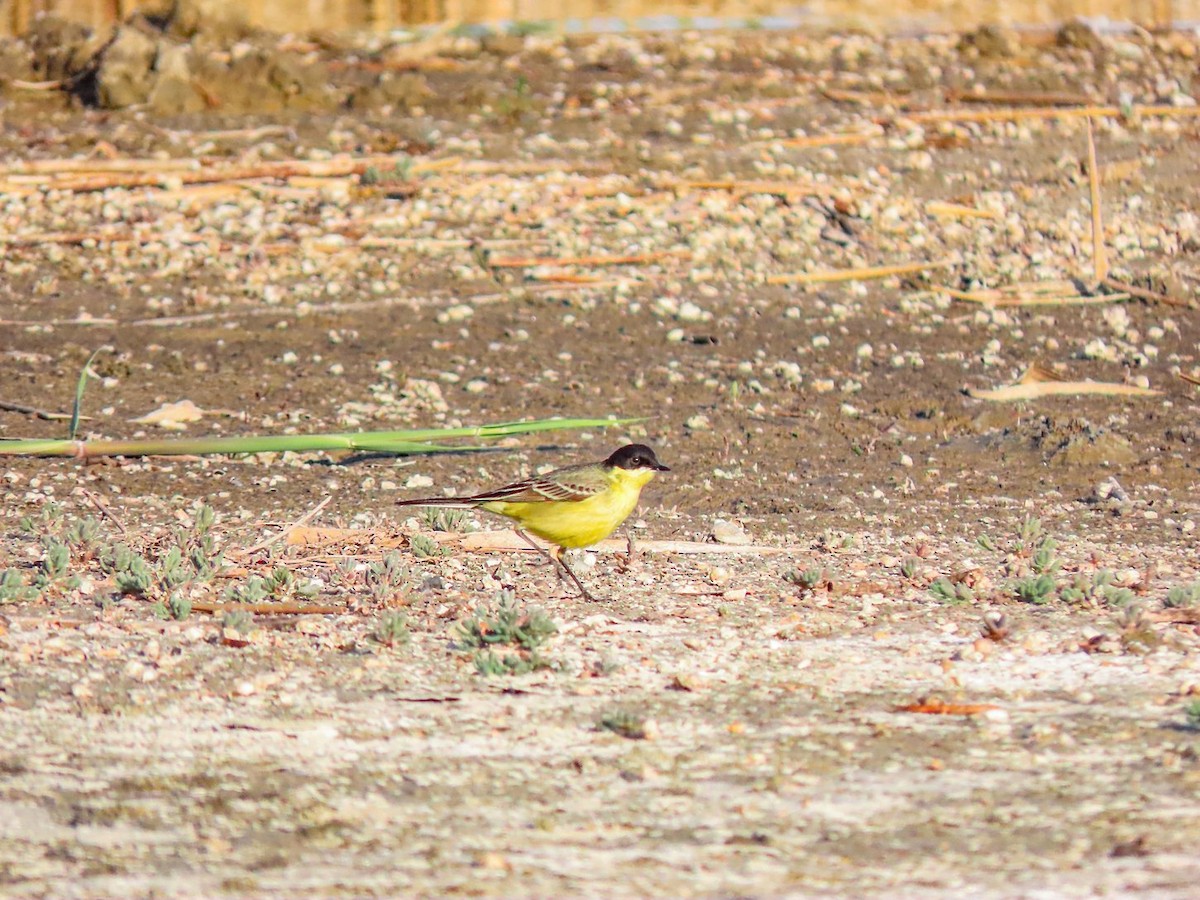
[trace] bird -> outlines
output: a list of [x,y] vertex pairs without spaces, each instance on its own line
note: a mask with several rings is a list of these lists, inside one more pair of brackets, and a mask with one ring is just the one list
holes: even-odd
[[[671,471],[648,445],[634,443],[621,446],[602,461],[565,467],[491,490],[464,497],[401,499],[396,505],[480,509],[514,520],[521,535],[536,549],[545,554],[569,576],[586,600],[596,600],[561,558],[563,551],[590,546],[610,536],[635,509],[643,487],[659,473]],[[542,538],[554,546],[550,554],[530,539],[527,532]]]

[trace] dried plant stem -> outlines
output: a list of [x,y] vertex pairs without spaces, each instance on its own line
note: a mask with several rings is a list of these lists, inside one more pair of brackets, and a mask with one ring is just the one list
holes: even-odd
[[1200,115],[1200,106],[1190,107],[1178,107],[1163,105],[1136,105],[1126,109],[1112,105],[1090,105],[1082,106],[1010,108],[989,110],[944,109],[908,113],[899,117],[887,117],[878,123],[885,124],[896,118],[902,118],[917,122],[996,122],[1026,119],[1059,119],[1113,117],[1188,117]]
[[931,201],[926,204],[926,213],[941,218],[980,218],[993,220],[1001,218],[1001,213],[995,210],[983,209],[941,201]]
[[[30,176],[42,176],[37,182],[42,188],[80,193],[120,188],[161,187],[166,181],[184,185],[298,177],[321,178],[342,178],[362,174],[371,168],[387,169],[410,160],[405,155],[383,155],[379,156],[338,158],[327,160],[289,160],[251,165],[197,167],[193,161],[113,160],[80,161],[68,160],[40,164],[43,168],[13,168],[10,179],[28,185]],[[455,157],[414,163],[408,166],[408,174],[420,174],[457,167],[462,161]],[[0,182],[0,191],[7,186]],[[17,164],[26,167],[32,164]]]
[[957,264],[958,260],[949,258],[936,261],[841,270],[824,270],[771,276],[767,278],[767,283],[773,285],[827,283],[879,279],[899,275],[916,274],[933,269],[947,268]]
[[1092,103],[1091,98],[1077,93],[1067,92],[1051,92],[991,91],[983,94],[951,90],[946,95],[946,100],[951,103],[958,102],[978,104],[993,104],[1017,106],[1086,106]]
[[670,257],[683,258],[684,255],[676,252],[660,251],[648,253],[608,256],[603,255],[570,257],[526,257],[492,258],[487,261],[488,268],[516,268],[546,266],[566,266],[570,265],[589,266],[631,265],[653,262]]
[[743,194],[770,194],[784,197],[829,196],[834,191],[830,186],[813,183],[806,183],[771,181],[719,180],[721,181],[691,181],[683,183],[682,187],[697,190],[720,190]]
[[1099,170],[1098,172],[1093,120],[1089,117],[1087,121],[1087,138],[1089,185],[1090,189],[1094,276],[1096,283],[1103,283],[1108,275],[1108,262],[1104,242]]
[[193,611],[209,613],[216,615],[228,612],[245,612],[257,615],[340,615],[349,611],[345,606],[289,602],[235,603],[218,603],[203,601],[193,601],[191,607]]
[[805,136],[786,139],[778,142],[783,146],[791,148],[817,148],[840,145],[853,145],[866,143],[883,135],[882,129],[868,132],[831,133]]
[[992,290],[963,291],[943,286],[940,290],[955,299],[998,307],[1012,307],[1041,305],[1052,306],[1083,305],[1100,305],[1129,300],[1131,295],[1127,293],[1101,294],[1093,295],[1038,293],[1010,293]]
[[1108,288],[1145,301],[1183,308],[1192,308],[1192,304],[1188,301],[1144,288],[1137,287],[1111,277],[1107,277],[1102,281],[1102,285]]
[[280,531],[237,554],[244,558],[264,549],[285,538],[292,532],[298,528],[304,527],[316,517],[332,501],[332,495],[328,495],[313,508]]

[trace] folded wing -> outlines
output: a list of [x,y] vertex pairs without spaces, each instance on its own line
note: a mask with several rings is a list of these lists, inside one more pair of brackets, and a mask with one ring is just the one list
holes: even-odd
[[528,503],[549,502],[578,502],[601,493],[608,488],[608,481],[603,471],[594,466],[582,466],[577,469],[565,469],[518,482],[464,499],[477,503],[496,502]]

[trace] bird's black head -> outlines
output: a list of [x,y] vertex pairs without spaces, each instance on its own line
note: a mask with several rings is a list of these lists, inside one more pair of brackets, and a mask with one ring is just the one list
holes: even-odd
[[669,467],[659,462],[653,450],[648,446],[641,444],[630,444],[622,447],[613,452],[604,462],[604,466],[632,470],[670,471]]

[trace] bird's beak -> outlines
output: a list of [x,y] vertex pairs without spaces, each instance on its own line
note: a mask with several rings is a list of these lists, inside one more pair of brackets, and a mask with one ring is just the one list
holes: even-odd
[[667,472],[671,471],[670,467],[666,466],[666,465],[656,461],[654,467],[654,471]]

